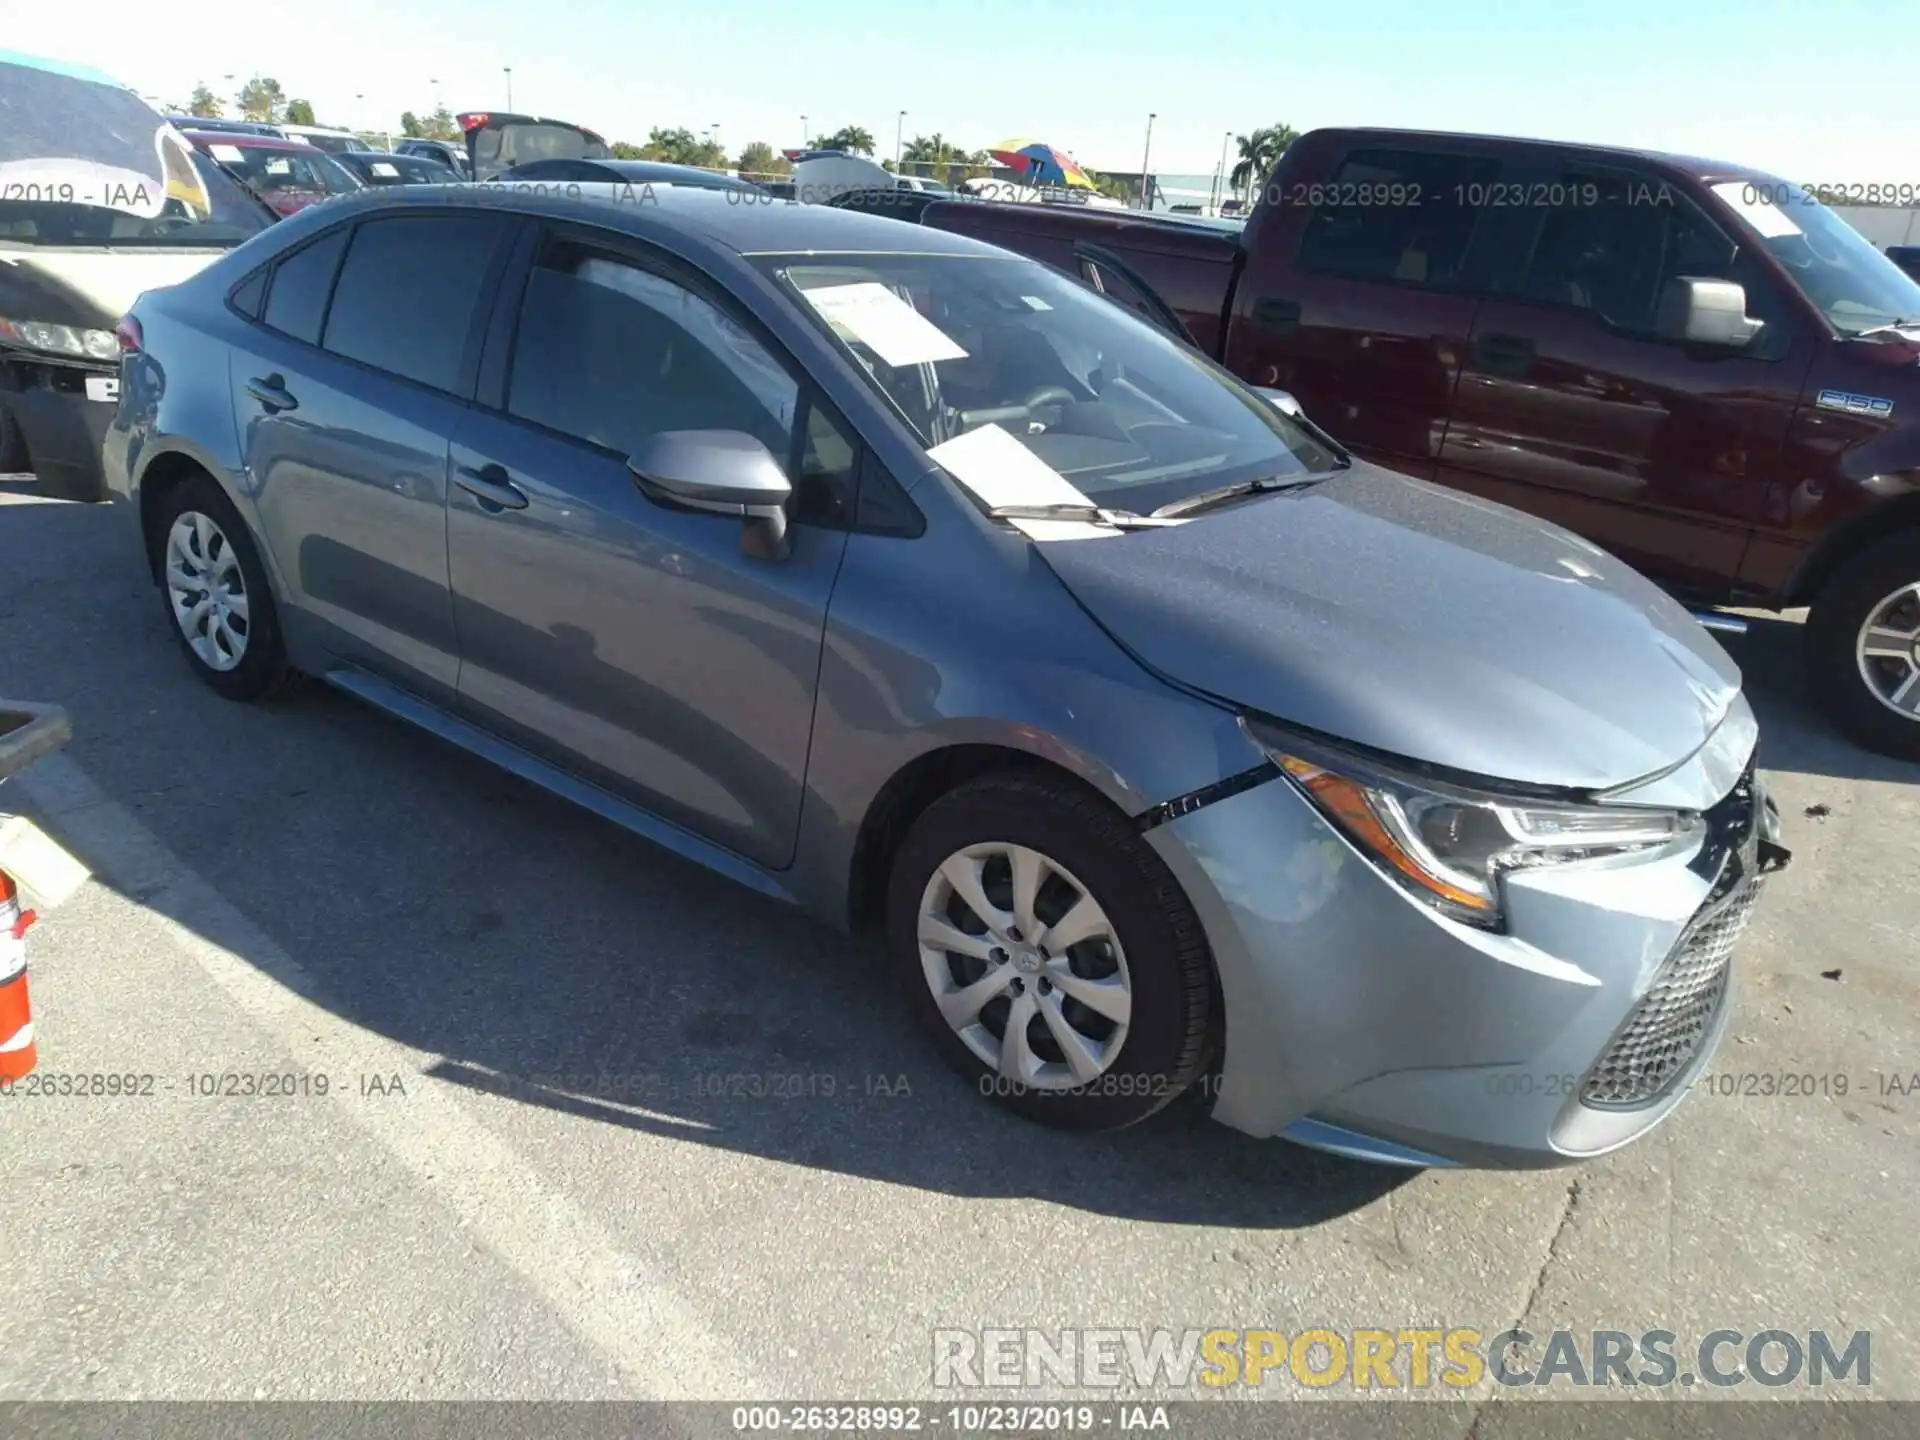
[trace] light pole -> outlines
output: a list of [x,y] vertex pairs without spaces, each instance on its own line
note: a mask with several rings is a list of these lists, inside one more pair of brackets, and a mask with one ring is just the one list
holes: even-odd
[[1229,130],[1224,134],[1220,164],[1217,172],[1213,200],[1213,206],[1217,214],[1226,186],[1228,153],[1233,131]]
[[1153,124],[1157,112],[1150,112],[1147,124],[1141,183],[1142,208],[1152,210],[1150,166],[1151,140]]
[[899,173],[902,161],[903,149],[903,133],[904,119],[907,113],[904,109],[898,112],[896,127],[896,143],[895,172]]
[[511,113],[513,106],[511,87],[511,76],[512,70],[510,66],[505,66],[503,69],[506,85],[507,110]]
[[810,132],[808,122],[808,116],[803,113],[800,117],[803,127],[803,148],[808,148],[810,145]]

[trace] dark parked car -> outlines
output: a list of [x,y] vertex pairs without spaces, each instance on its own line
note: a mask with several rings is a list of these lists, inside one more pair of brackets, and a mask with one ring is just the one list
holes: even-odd
[[1056,264],[1186,338],[1252,383],[1286,389],[1337,439],[1378,464],[1528,510],[1594,540],[1698,605],[1812,606],[1806,631],[1813,696],[1864,745],[1920,759],[1920,285],[1800,187],[1734,164],[1593,147],[1431,133],[1324,129],[1295,141],[1272,173],[1240,236],[1140,216],[1030,205],[929,205],[920,223],[980,237]]
[[250,187],[274,211],[284,217],[333,196],[362,190],[363,183],[331,156],[303,142],[237,133],[186,131],[186,138],[200,151]]
[[[218,693],[245,700],[297,669],[391,711],[733,879],[847,928],[877,926],[910,1008],[979,1092],[1063,1128],[1122,1126],[1155,1111],[1220,1064],[1214,1115],[1241,1129],[1401,1163],[1550,1164],[1609,1151],[1645,1133],[1681,1101],[1727,1024],[1729,955],[1779,850],[1752,760],[1758,731],[1733,662],[1680,605],[1622,563],[1558,527],[1361,463],[1224,370],[1053,269],[974,241],[853,212],[665,185],[643,206],[498,187],[483,207],[465,187],[398,187],[309,209],[179,286],[142,295],[124,326],[121,402],[104,448],[110,478],[185,663]],[[820,983],[775,955],[769,983]]]
[[1920,246],[1908,245],[1887,246],[1886,255],[1910,277],[1920,279]]
[[648,185],[673,185],[740,192],[761,196],[767,194],[760,186],[725,174],[693,166],[659,162],[612,160],[551,159],[534,161],[512,167],[496,177],[500,183],[569,184],[612,184],[638,187]]
[[395,153],[422,158],[444,165],[463,178],[471,178],[472,168],[463,142],[410,138],[399,141],[395,147]]
[[422,156],[372,151],[335,152],[332,158],[348,169],[365,185],[373,187],[415,184],[447,184],[460,182],[462,177],[445,165]]

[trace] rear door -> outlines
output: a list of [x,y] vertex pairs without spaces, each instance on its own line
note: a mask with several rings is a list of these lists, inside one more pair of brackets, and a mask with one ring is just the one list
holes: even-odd
[[448,583],[445,515],[448,441],[471,394],[491,277],[497,276],[512,221],[496,213],[468,210],[376,218],[332,229],[276,262],[252,342],[231,352],[234,405],[264,536],[287,586],[287,598],[332,652],[433,701],[452,704],[458,667]]
[[1423,478],[1433,477],[1496,223],[1501,160],[1489,154],[1365,143],[1306,176],[1295,169],[1266,201],[1272,212],[1251,251],[1236,290],[1225,362],[1241,378],[1293,392],[1311,418],[1361,456]]
[[[460,703],[473,721],[765,867],[790,863],[796,838],[828,599],[844,552],[860,450],[853,434],[730,299],[667,258],[603,232],[558,228],[543,236],[523,288],[504,294],[476,405],[453,444],[454,485],[447,517],[455,622],[461,640]],[[740,520],[670,508],[640,491],[625,461],[647,435],[675,429],[746,430],[787,462],[796,487],[791,554],[777,561],[743,554]]]
[[[1770,485],[1781,480],[1785,435],[1814,346],[1773,277],[1703,210],[1655,171],[1574,161],[1543,164],[1520,177],[1510,246],[1496,264],[1491,295],[1479,306],[1442,456],[1440,480],[1564,524],[1649,573],[1689,588],[1718,591],[1733,581]],[[1749,315],[1768,323],[1744,350],[1699,347],[1659,331],[1660,299],[1668,282],[1683,277],[1736,280],[1746,288]]]

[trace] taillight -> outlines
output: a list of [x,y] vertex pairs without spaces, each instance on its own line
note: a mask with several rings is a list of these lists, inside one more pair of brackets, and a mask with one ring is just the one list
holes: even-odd
[[465,113],[457,116],[457,122],[463,131],[469,131],[484,127],[488,124],[490,117],[488,113]]
[[142,350],[143,334],[140,324],[134,316],[128,315],[119,320],[114,333],[122,355],[138,353]]

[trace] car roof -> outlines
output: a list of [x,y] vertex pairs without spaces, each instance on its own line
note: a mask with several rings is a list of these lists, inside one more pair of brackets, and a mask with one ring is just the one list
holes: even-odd
[[1520,148],[1591,157],[1597,161],[1629,159],[1654,163],[1699,179],[1747,178],[1772,179],[1771,175],[1747,165],[1710,158],[1653,150],[1549,139],[1488,134],[1397,129],[1353,128],[1328,128],[1309,133],[1330,140],[1363,143],[1402,141],[1443,142],[1465,142],[1477,148]]
[[248,132],[185,130],[184,134],[191,140],[204,140],[209,143],[230,145],[236,147],[306,154],[325,154],[312,146],[300,141]]
[[335,202],[377,210],[498,203],[504,211],[579,221],[638,235],[663,221],[685,234],[740,255],[783,254],[800,252],[945,255],[1006,257],[1008,252],[972,238],[868,213],[765,197],[742,199],[740,193],[664,183],[637,186],[610,182],[579,182],[545,194],[491,183],[380,187],[339,198]]

